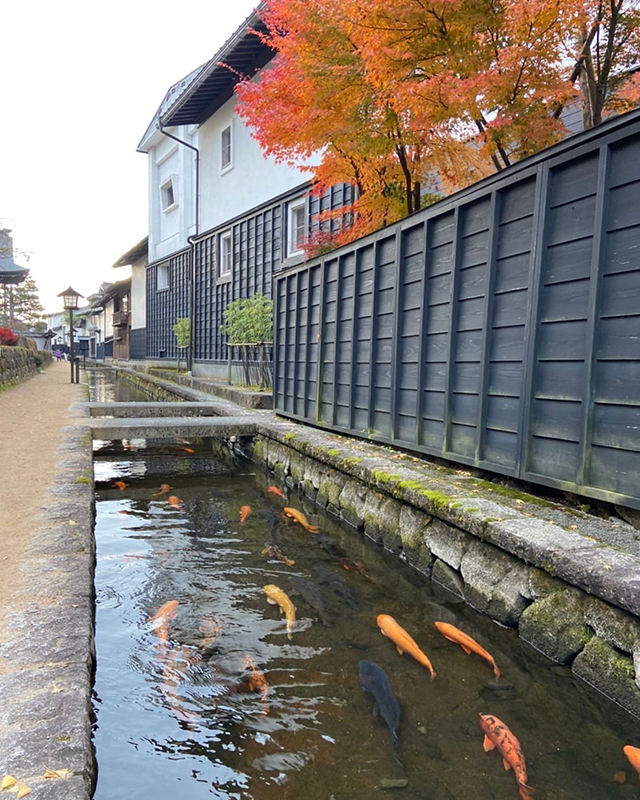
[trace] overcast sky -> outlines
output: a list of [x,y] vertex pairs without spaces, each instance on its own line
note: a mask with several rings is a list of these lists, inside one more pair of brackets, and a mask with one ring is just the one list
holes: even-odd
[[40,289],[41,299],[48,313],[61,307],[56,295],[70,284],[85,296],[95,291],[103,280],[115,281],[127,276],[128,270],[109,268],[116,259],[147,234],[147,157],[135,149],[169,86],[203,62],[208,61],[257,4],[256,0],[191,0],[184,2],[113,0],[103,3],[33,0],[7,0],[2,13],[0,144],[0,221],[12,223],[16,248],[32,253],[28,266]]

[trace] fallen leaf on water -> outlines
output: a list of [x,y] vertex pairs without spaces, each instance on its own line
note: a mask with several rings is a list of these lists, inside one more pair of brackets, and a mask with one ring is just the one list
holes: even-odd
[[623,770],[619,772],[615,773],[613,777],[614,782],[618,783],[619,784],[624,784],[626,781],[626,774]]
[[6,775],[3,779],[0,788],[3,790],[8,788],[17,784],[16,779],[10,775]]
[[17,795],[16,793],[17,800],[26,796],[31,793],[31,789],[24,784],[20,784],[17,789]]
[[54,770],[46,769],[44,775],[45,778],[63,779],[71,775],[71,770],[67,769]]
[[59,693],[63,691],[62,688],[58,687],[54,687],[51,691],[51,693]]
[[603,568],[606,570],[611,570],[612,568],[612,566],[607,564],[605,564]]

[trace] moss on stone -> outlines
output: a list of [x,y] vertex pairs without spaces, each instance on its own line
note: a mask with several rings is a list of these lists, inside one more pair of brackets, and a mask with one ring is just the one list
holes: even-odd
[[452,497],[442,492],[438,491],[422,489],[420,493],[428,499],[436,511],[446,511],[453,510],[461,505],[459,502],[454,501]]
[[474,481],[474,485],[478,486],[504,497],[548,508],[553,507],[553,503],[547,501],[525,492],[488,481],[480,479]]
[[336,457],[340,455],[340,450],[336,449],[332,449],[327,451],[327,455],[331,456],[332,457]]
[[286,441],[290,441],[296,438],[296,434],[293,432],[289,432],[285,434],[284,438]]
[[259,461],[264,460],[264,442],[260,439],[256,439],[253,446],[253,455],[254,459]]
[[359,464],[363,459],[360,457],[350,457],[344,459],[344,465],[348,467],[353,467]]
[[85,476],[81,476],[76,479],[75,483],[78,484],[86,484],[90,485],[92,482],[91,478]]

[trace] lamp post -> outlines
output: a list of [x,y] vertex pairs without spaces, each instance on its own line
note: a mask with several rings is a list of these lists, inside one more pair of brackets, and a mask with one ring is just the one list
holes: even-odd
[[73,311],[78,310],[79,306],[78,299],[84,297],[69,286],[65,291],[61,292],[58,296],[63,298],[63,306],[66,311],[69,311],[70,331],[70,357],[71,383],[74,383],[74,341],[73,318]]

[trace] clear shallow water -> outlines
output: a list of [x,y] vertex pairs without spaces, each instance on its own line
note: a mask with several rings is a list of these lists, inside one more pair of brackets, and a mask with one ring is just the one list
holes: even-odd
[[105,370],[95,369],[87,369],[89,388],[89,402],[148,402],[153,399],[142,390],[118,378],[114,378],[113,374]]
[[[513,773],[504,773],[497,753],[484,754],[477,714],[493,713],[507,723],[522,743],[537,800],[603,800],[638,797],[639,789],[622,753],[622,745],[640,741],[640,724],[608,702],[593,699],[567,668],[552,665],[521,642],[512,630],[503,629],[419,579],[409,568],[281,485],[287,503],[267,491],[269,480],[252,464],[220,461],[207,441],[190,445],[194,454],[180,452],[181,443],[148,445],[117,455],[105,447],[97,459],[97,653],[95,741],[99,766],[97,800],[186,797],[255,799],[356,800],[386,795],[378,787],[383,778],[407,778],[410,784],[397,795],[410,800],[518,799]],[[371,715],[372,702],[359,688],[358,663],[365,658],[386,670],[403,712],[400,753],[404,769],[392,761],[390,735],[382,722]],[[374,623],[380,612],[393,615],[430,657],[438,674],[435,682],[409,655],[400,656]],[[445,640],[432,625],[437,620],[449,621],[473,636],[494,655],[505,677],[496,685],[489,665]],[[291,596],[298,618],[290,642],[279,608],[267,604],[262,586],[275,583]],[[308,580],[319,592],[334,623],[324,626],[317,613],[294,589],[296,576]],[[281,514],[284,504],[301,509],[321,528],[325,546]],[[269,683],[268,697],[246,691],[248,655]],[[177,601],[175,619],[167,621],[167,643],[152,618],[167,601]],[[290,567],[261,553],[267,543],[276,546],[296,564]],[[173,509],[157,491],[161,483],[169,483],[183,507]],[[342,567],[344,557],[357,561],[372,580]],[[208,475],[189,474],[202,461],[212,464]],[[240,506],[251,505],[252,515],[240,525]],[[348,589],[337,594],[325,581],[329,578]],[[626,785],[615,784],[613,774],[626,770]],[[122,491],[110,487],[119,478],[129,485]]]

